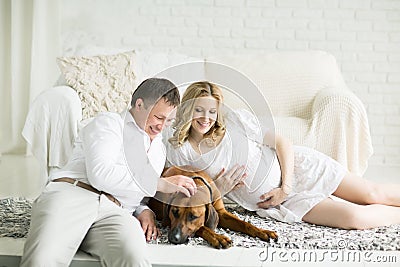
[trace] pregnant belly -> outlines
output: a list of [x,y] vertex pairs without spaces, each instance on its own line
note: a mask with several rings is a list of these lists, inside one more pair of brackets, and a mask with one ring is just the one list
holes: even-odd
[[269,151],[267,155],[263,153],[262,159],[258,168],[254,176],[250,177],[245,181],[245,185],[237,188],[230,192],[227,196],[234,201],[243,207],[249,210],[257,210],[257,204],[260,200],[260,196],[270,191],[271,190],[280,186],[281,175],[280,166],[276,156],[274,152],[269,153]]

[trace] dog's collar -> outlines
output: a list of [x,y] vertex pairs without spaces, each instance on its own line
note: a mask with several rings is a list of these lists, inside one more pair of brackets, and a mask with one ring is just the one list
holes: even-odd
[[211,187],[203,177],[199,176],[193,176],[191,177],[193,180],[197,179],[201,180],[205,185],[208,189],[210,194],[210,203],[214,202],[213,201],[213,198],[212,191]]

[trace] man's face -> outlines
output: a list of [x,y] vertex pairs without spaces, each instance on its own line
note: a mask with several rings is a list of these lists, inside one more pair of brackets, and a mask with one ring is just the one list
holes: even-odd
[[169,103],[165,101],[162,97],[155,105],[145,107],[142,102],[139,107],[138,104],[135,108],[135,112],[137,113],[136,122],[149,136],[152,141],[162,130],[163,130],[165,126],[169,126],[175,118],[176,112],[176,108]]

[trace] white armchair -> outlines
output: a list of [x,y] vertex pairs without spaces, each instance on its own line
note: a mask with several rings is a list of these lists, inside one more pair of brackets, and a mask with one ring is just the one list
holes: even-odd
[[[249,77],[264,95],[272,112],[277,133],[281,134],[291,139],[295,144],[308,146],[327,154],[341,163],[351,171],[361,175],[366,169],[368,160],[372,153],[372,147],[366,111],[362,103],[347,87],[343,79],[334,57],[326,52],[316,51],[302,51],[300,52],[277,52],[258,55],[238,55],[208,58],[201,60],[225,64],[236,69]],[[34,148],[33,153],[47,167],[62,167],[68,157],[69,149],[65,148],[66,144],[64,138],[52,139],[50,135],[60,133],[73,139],[77,134],[78,128],[76,124],[80,123],[82,111],[81,107],[89,104],[79,105],[80,99],[74,90],[63,90],[57,87],[52,88],[41,94],[31,107],[24,130],[24,136],[28,143]],[[180,55],[145,53],[136,53],[134,70],[136,75],[137,84],[146,77],[152,76],[167,67],[196,59]],[[46,129],[52,129],[45,131],[34,130],[43,124],[42,112],[46,118]],[[68,114],[57,112],[60,108],[65,109]],[[43,106],[50,107],[43,113]],[[54,155],[62,150],[62,155]],[[266,102],[260,101],[260,106]],[[208,68],[206,63],[203,68]]]
[[367,168],[368,160],[373,152],[368,121],[365,108],[359,99],[346,85],[334,57],[326,52],[318,51],[301,51],[297,52],[277,52],[251,56],[247,55],[222,56],[208,60],[223,63],[238,70],[250,78],[264,95],[272,112],[277,133],[290,138],[294,144],[311,147],[330,156],[340,162],[351,171],[358,174],[363,174]]

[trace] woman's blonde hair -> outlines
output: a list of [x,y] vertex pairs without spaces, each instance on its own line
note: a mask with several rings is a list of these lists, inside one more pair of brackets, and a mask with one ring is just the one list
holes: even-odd
[[225,128],[224,119],[221,110],[222,105],[223,101],[223,97],[221,89],[216,85],[212,83],[205,81],[197,82],[192,84],[188,87],[183,95],[182,99],[181,104],[177,109],[176,120],[173,126],[175,130],[172,137],[168,140],[172,145],[176,147],[183,145],[188,139],[190,133],[193,114],[194,112],[194,107],[195,99],[201,97],[205,97],[210,96],[217,100],[218,104],[217,111],[217,117],[215,123],[211,129],[204,136],[211,139],[215,142],[218,136],[223,136],[225,132]]

